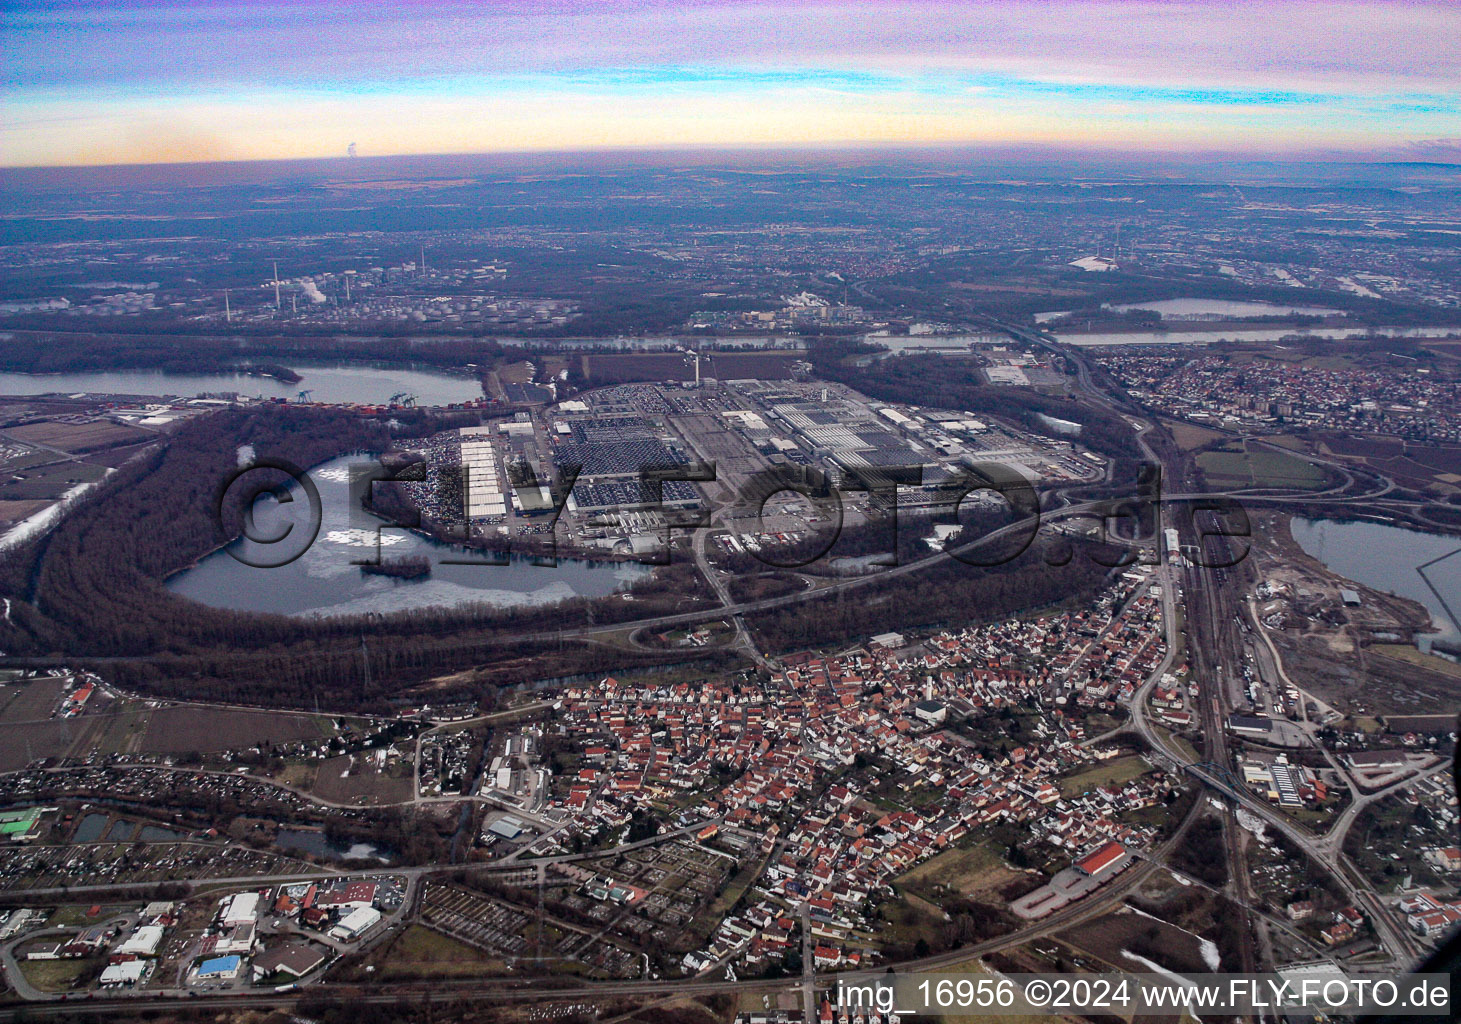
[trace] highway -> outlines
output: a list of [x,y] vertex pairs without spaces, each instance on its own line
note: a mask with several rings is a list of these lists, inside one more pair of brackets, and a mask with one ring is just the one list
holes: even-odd
[[[1344,835],[1363,808],[1390,790],[1359,797],[1337,818],[1326,837],[1314,837],[1259,799],[1206,765],[1219,766],[1224,774],[1231,773],[1233,763],[1227,745],[1226,719],[1244,682],[1236,669],[1244,663],[1244,646],[1239,625],[1244,615],[1243,599],[1253,591],[1255,582],[1247,559],[1234,559],[1228,538],[1210,533],[1203,549],[1209,566],[1234,561],[1229,567],[1210,567],[1184,559],[1180,579],[1183,590],[1186,643],[1193,678],[1201,683],[1198,711],[1202,726],[1205,765],[1196,765],[1181,751],[1165,744],[1148,719],[1145,697],[1156,675],[1133,697],[1132,724],[1149,743],[1206,785],[1222,793],[1229,807],[1224,830],[1233,900],[1245,917],[1241,970],[1252,971],[1259,967],[1252,937],[1267,945],[1262,923],[1246,909],[1251,900],[1242,834],[1232,808],[1240,805],[1285,834],[1322,869],[1330,872],[1368,917],[1381,944],[1399,966],[1413,961],[1420,950],[1406,930],[1398,926],[1367,882],[1342,853]],[[1077,369],[1078,380],[1087,397],[1135,423],[1148,422],[1138,439],[1142,449],[1163,466],[1164,479],[1176,482],[1179,492],[1163,498],[1162,523],[1177,526],[1184,551],[1199,547],[1197,516],[1178,517],[1174,523],[1167,513],[1168,504],[1199,497],[1179,488],[1193,478],[1193,469],[1176,450],[1159,460],[1149,444],[1150,424],[1143,415],[1106,396],[1095,386],[1085,355],[1026,329],[998,324],[1014,336],[1068,357]],[[1340,465],[1329,463],[1346,475],[1343,485],[1317,495],[1229,492],[1229,496],[1257,503],[1341,503],[1347,506],[1388,495],[1394,483],[1377,475],[1377,488],[1358,495],[1347,492],[1359,481]],[[1214,513],[1206,512],[1205,531],[1217,526]],[[1429,770],[1432,774],[1448,767],[1444,762]]]
[[[1316,838],[1209,766],[1232,769],[1225,722],[1241,684],[1243,596],[1253,586],[1245,562],[1228,569],[1164,564],[1159,570],[1168,635],[1168,655],[1133,698],[1131,725],[1159,755],[1223,797],[1227,805],[1224,830],[1231,902],[1244,919],[1239,967],[1246,972],[1266,968],[1265,929],[1284,925],[1254,909],[1241,830],[1233,809],[1240,806],[1283,833],[1341,885],[1367,913],[1382,944],[1399,963],[1413,959],[1418,948],[1394,921],[1342,852],[1344,834],[1366,805],[1414,779],[1357,798],[1335,821],[1329,835]],[[216,998],[209,1005],[244,1008],[292,1005],[315,991],[355,1002],[508,1000],[729,992],[796,992],[807,1002],[818,983],[882,975],[888,965],[854,973],[815,974],[808,954],[806,971],[800,978],[763,981],[676,979],[556,985],[527,980],[440,980],[417,985],[315,986],[304,992]],[[736,603],[706,557],[702,537],[694,547],[695,559],[720,600],[718,606],[656,617],[522,636],[527,642],[599,638],[640,628],[663,628],[731,617],[736,623],[738,641],[745,643],[744,615],[787,607],[821,596],[847,592],[916,573],[1051,521],[1105,516],[1114,499],[1073,501],[1061,496],[1062,504],[955,548],[873,574],[835,580],[816,590]],[[1171,838],[1089,898],[1013,932],[950,952],[892,965],[899,971],[936,970],[1030,941],[1107,912],[1163,863],[1206,809],[1199,799]],[[1168,516],[1174,506],[1214,495],[1184,488],[1190,469],[1172,452],[1160,454],[1151,446],[1155,424],[1100,391],[1080,353],[1072,355],[1035,332],[999,325],[1015,336],[1071,357],[1079,385],[1089,399],[1132,422],[1142,451],[1177,484],[1176,492],[1161,498],[1161,522],[1177,526],[1185,549],[1198,544],[1193,516]],[[1201,763],[1164,742],[1146,713],[1146,692],[1169,666],[1181,642],[1202,688],[1197,706],[1204,736]],[[1386,479],[1367,483],[1349,474],[1342,485],[1322,493],[1225,492],[1225,496],[1265,504],[1290,503],[1352,505],[1355,501],[1384,497],[1393,486]],[[178,999],[140,995],[86,1000],[86,1012],[101,1015],[174,1008]],[[483,866],[482,870],[515,870],[605,855],[601,851]],[[31,1017],[72,1012],[72,1004],[55,1001],[25,1006],[24,1013]],[[449,867],[425,866],[394,870],[412,885]],[[708,822],[700,823],[618,849],[622,852],[697,831]],[[209,880],[205,884],[270,884],[283,876]],[[1177,635],[1177,589],[1183,592],[1185,635]],[[116,888],[82,886],[66,890],[71,896]],[[1209,553],[1222,554],[1228,541],[1219,539],[1209,544]],[[3,1010],[0,1020],[15,1020],[15,1010]],[[456,802],[480,796],[428,798]],[[1440,763],[1425,772],[1430,775],[1447,767]],[[32,659],[0,659],[1,665]]]
[[[933,554],[872,573],[834,579],[814,589],[750,601],[734,602],[711,568],[702,562],[702,568],[717,596],[719,603],[696,610],[513,636],[513,641],[525,643],[555,643],[567,640],[593,640],[643,629],[662,629],[730,618],[787,607],[826,596],[853,591],[923,571],[957,557],[975,554],[979,549],[1065,519],[1102,519],[1135,494],[1071,502],[1062,495],[1056,495],[1056,506],[1012,522],[985,535]],[[1163,507],[1216,498],[1226,498],[1259,505],[1333,505],[1342,509],[1388,491],[1389,482],[1378,491],[1362,494],[1326,493],[1319,497],[1309,492],[1275,493],[1271,490],[1180,491],[1160,496]],[[70,665],[95,666],[117,663],[148,662],[152,656],[71,657],[59,655],[20,657],[0,654],[0,668],[35,669]],[[1138,432],[1137,440],[1153,464],[1163,464],[1146,441],[1152,427],[1149,423]],[[436,642],[450,647],[456,640],[448,635]],[[1129,543],[1112,534],[1108,542],[1119,545]],[[1166,479],[1181,479],[1169,469]],[[1081,489],[1073,486],[1060,489],[1070,491]],[[1182,516],[1180,520],[1190,522],[1192,516]],[[703,550],[697,554],[697,563],[703,558]],[[1130,421],[1132,413],[1121,413]]]

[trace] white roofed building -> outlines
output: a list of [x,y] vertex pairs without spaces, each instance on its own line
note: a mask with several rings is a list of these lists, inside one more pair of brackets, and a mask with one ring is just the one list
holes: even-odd
[[153,925],[148,925],[139,928],[113,950],[114,955],[154,956],[163,938],[164,930],[161,926]]
[[259,894],[255,892],[236,893],[224,901],[219,916],[219,923],[226,928],[244,924],[252,924],[256,922],[258,915]]
[[361,907],[352,911],[330,930],[330,936],[346,941],[352,941],[358,938],[380,921],[382,916],[380,912],[372,907]]

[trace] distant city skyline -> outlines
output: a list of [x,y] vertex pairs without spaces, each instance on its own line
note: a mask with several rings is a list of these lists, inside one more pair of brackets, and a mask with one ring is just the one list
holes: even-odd
[[760,2],[323,3],[19,2],[0,9],[0,166],[285,159],[418,154],[700,146],[969,145],[1292,156],[1461,160],[1461,71],[1453,55],[1461,30],[1461,5],[1441,2],[1067,2],[924,3]]

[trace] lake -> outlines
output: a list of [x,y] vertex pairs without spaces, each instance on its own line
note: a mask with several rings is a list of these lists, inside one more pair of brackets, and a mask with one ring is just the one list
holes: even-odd
[[293,852],[301,852],[324,858],[344,860],[349,859],[373,859],[385,864],[390,861],[380,848],[369,843],[356,843],[348,847],[328,844],[323,832],[314,830],[280,829],[275,838],[275,844],[282,849]]
[[78,843],[95,842],[100,840],[103,832],[109,820],[109,815],[94,812],[86,815],[81,821],[72,837],[72,841]]
[[[1291,534],[1304,551],[1338,574],[1376,590],[1408,598],[1423,604],[1430,612],[1435,631],[1429,638],[1451,645],[1461,642],[1461,630],[1445,606],[1461,613],[1461,553],[1452,558],[1445,557],[1461,550],[1461,538],[1432,534],[1363,521],[1345,522],[1294,517],[1291,521]],[[1445,558],[1425,568],[1423,577],[1419,567]]]
[[193,397],[203,394],[232,392],[251,397],[295,399],[301,391],[310,390],[312,402],[385,405],[392,396],[404,392],[415,396],[418,405],[436,406],[460,403],[484,398],[478,378],[424,370],[352,366],[290,365],[302,378],[298,383],[285,383],[271,378],[237,374],[167,374],[155,371],[129,370],[46,374],[0,373],[0,394],[17,395],[94,393],[98,394]]
[[185,833],[159,826],[143,824],[139,826],[132,841],[159,842],[168,842],[180,840],[186,838]]
[[[349,464],[374,462],[368,455],[355,455],[334,459],[308,472],[320,492],[322,518],[317,538],[297,559],[277,568],[256,568],[239,561],[225,549],[209,554],[193,567],[173,575],[165,584],[173,594],[219,608],[300,616],[337,616],[480,604],[498,608],[549,604],[575,597],[606,596],[649,574],[651,569],[636,563],[600,562],[560,558],[556,567],[536,566],[528,556],[514,556],[507,565],[486,564],[488,556],[409,531],[384,526],[383,521],[350,506]],[[291,503],[260,502],[256,515],[256,534],[270,537],[291,526],[294,538],[307,535],[307,503],[301,489],[295,489]],[[365,574],[355,562],[376,559],[378,536],[380,557],[425,556],[432,562],[431,576],[412,580]],[[241,538],[232,547],[253,561],[263,561],[270,548]],[[442,559],[467,560],[475,564],[443,564]]]
[[1237,318],[1263,316],[1308,315],[1321,316],[1339,313],[1334,308],[1278,304],[1259,301],[1244,301],[1192,298],[1178,298],[1165,300],[1110,305],[1105,307],[1118,312],[1140,309],[1158,312],[1165,319]]

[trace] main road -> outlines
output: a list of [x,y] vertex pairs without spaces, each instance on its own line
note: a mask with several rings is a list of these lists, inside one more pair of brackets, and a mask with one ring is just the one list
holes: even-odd
[[[1200,525],[1196,516],[1184,516],[1176,522],[1183,549],[1206,557],[1183,560],[1182,578],[1185,615],[1185,639],[1189,660],[1201,688],[1197,706],[1202,726],[1205,763],[1197,764],[1181,750],[1168,746],[1152,726],[1146,714],[1145,695],[1155,676],[1135,695],[1132,706],[1133,724],[1152,746],[1208,786],[1222,793],[1231,807],[1239,805],[1282,832],[1322,868],[1332,874],[1355,903],[1364,908],[1381,943],[1397,961],[1412,960],[1419,951],[1410,936],[1395,924],[1364,878],[1343,856],[1342,839],[1354,817],[1382,792],[1354,802],[1335,823],[1328,838],[1310,835],[1231,780],[1232,763],[1227,745],[1226,718],[1242,684],[1237,668],[1244,662],[1244,647],[1239,627],[1244,611],[1241,595],[1252,590],[1254,582],[1247,559],[1235,557],[1227,537],[1209,532],[1205,543],[1197,528],[1217,528],[1216,513],[1204,512],[1212,521]],[[1228,811],[1224,829],[1231,887],[1245,922],[1241,952],[1243,971],[1258,969],[1250,937],[1262,926],[1246,908],[1251,900],[1246,859],[1235,813]],[[1036,332],[1000,325],[1015,336],[1065,356],[1076,366],[1078,379],[1087,397],[1136,425],[1146,422],[1144,415],[1100,393],[1083,354],[1064,350]],[[1260,503],[1344,503],[1382,497],[1394,484],[1379,477],[1380,489],[1359,495],[1343,493],[1356,481],[1349,476],[1344,486],[1320,494],[1276,494],[1270,489],[1255,493],[1229,492],[1225,496]],[[1167,460],[1158,460],[1147,441],[1150,426],[1138,431],[1141,448],[1162,465],[1168,479],[1184,482],[1190,469],[1174,451]],[[1187,501],[1210,496],[1181,491],[1163,500],[1163,512],[1167,502]]]

